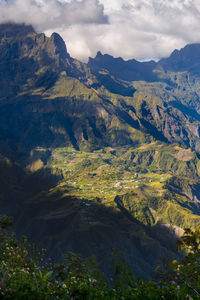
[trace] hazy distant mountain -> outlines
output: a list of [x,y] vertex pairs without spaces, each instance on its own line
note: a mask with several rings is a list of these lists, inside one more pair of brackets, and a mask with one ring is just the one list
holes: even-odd
[[103,55],[102,55],[100,51],[99,51],[94,59],[93,58],[89,58],[88,66],[90,67],[92,71],[96,73],[97,72],[101,70],[107,70],[109,71],[111,75],[115,76],[117,78],[127,81],[137,81],[141,80],[150,81],[154,81],[158,78],[157,77],[153,72],[156,66],[156,62],[152,61],[146,62],[139,62],[134,59],[126,61],[124,61],[121,57],[117,58],[115,58],[107,54]]
[[161,65],[166,69],[164,70],[170,70],[176,72],[188,71],[194,74],[199,75],[200,54],[200,44],[191,44],[186,46],[180,50],[174,50],[172,54],[171,54],[169,58],[161,59],[159,63]]

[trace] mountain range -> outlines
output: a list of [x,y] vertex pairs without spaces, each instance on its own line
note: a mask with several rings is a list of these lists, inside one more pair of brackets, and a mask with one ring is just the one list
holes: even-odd
[[99,52],[85,64],[71,57],[63,40],[58,34],[54,33],[49,37],[35,31],[32,26],[8,23],[0,25],[0,188],[1,214],[13,215],[15,232],[20,236],[26,235],[41,247],[45,247],[55,260],[62,261],[68,251],[80,252],[84,256],[95,254],[102,269],[108,274],[113,249],[117,249],[130,266],[140,275],[149,278],[157,265],[162,263],[163,257],[176,257],[175,241],[186,227],[194,228],[200,225],[200,51],[200,44],[187,45],[183,49],[174,51],[170,56],[159,61],[139,62],[133,59],[127,61]]

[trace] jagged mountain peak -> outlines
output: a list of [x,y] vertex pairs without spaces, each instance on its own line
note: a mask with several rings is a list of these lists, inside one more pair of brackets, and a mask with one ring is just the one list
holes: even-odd
[[[102,258],[102,250],[106,252],[115,245],[121,250],[124,257],[130,254],[133,267],[142,265],[146,272],[147,261],[151,255],[148,273],[164,248],[169,254],[169,239],[163,240],[163,223],[177,226],[181,228],[200,224],[199,211],[195,216],[195,210],[199,209],[200,165],[199,156],[188,147],[200,151],[200,106],[198,106],[200,95],[200,82],[187,81],[186,74],[183,81],[182,74],[164,73],[162,68],[155,70],[160,62],[139,62],[133,59],[128,61],[98,52],[95,58],[91,58],[88,66],[70,57],[63,39],[56,32],[47,38],[44,33],[37,34],[33,28],[25,25],[5,24],[0,26],[0,88],[0,157],[0,168],[1,207],[12,215],[16,216],[19,233],[27,234],[31,226],[31,235],[37,240],[46,241],[50,251],[64,253],[75,248],[83,253],[95,248]],[[165,63],[178,59],[182,55],[177,49]],[[152,244],[157,256],[152,255]],[[182,52],[191,50],[189,45]],[[127,250],[123,247],[124,243],[128,246]],[[104,265],[108,265],[106,257]],[[149,231],[152,223],[153,229]]]
[[175,49],[172,53],[169,58],[173,58],[182,57],[182,59],[188,57],[190,57],[190,59],[200,58],[200,43],[194,43],[192,44],[188,44],[184,47],[179,50]]
[[29,34],[35,33],[35,31],[32,25],[28,25],[15,23],[2,23],[4,24],[0,24],[0,37],[8,38],[12,38],[21,37],[25,36]]
[[98,51],[95,57],[96,58],[93,58],[89,57],[89,63],[87,63],[92,65],[94,64],[98,64],[102,66],[103,68],[104,66],[106,67],[110,64],[115,64],[124,63],[126,62],[122,59],[124,58],[118,57],[113,57],[112,55],[108,54],[102,54],[102,52],[100,51]]
[[[59,34],[54,32],[50,37],[46,37],[44,33],[37,33],[31,25],[20,24],[12,23],[5,23],[0,25],[0,34],[1,42],[4,43],[8,40],[9,44],[11,45],[16,42],[19,44],[15,44],[15,50],[20,50],[17,51],[19,55],[24,55],[24,54],[29,56],[32,53],[35,57],[37,53],[37,55],[41,55],[41,51],[45,51],[51,56],[58,56],[62,59],[69,58],[69,54],[67,53],[67,49],[64,41]],[[12,46],[11,47],[10,51],[13,52]],[[37,48],[37,52],[33,50]],[[17,42],[20,38],[20,43]],[[22,47],[24,51],[21,51]],[[10,48],[5,46],[6,48]]]
[[72,61],[66,47],[65,43],[58,33],[53,33],[49,38],[43,33],[36,33],[32,26],[21,24],[14,24],[8,23],[0,25],[0,57],[1,67],[0,82],[2,87],[1,89],[0,98],[3,98],[8,95],[16,95],[20,91],[28,90],[31,88],[41,88],[45,89],[53,84],[61,71],[66,70],[71,74],[73,69]]
[[187,70],[189,71],[193,71],[198,74],[198,70],[194,70],[195,67],[200,64],[200,43],[195,43],[193,44],[189,44],[179,50],[174,50],[168,58],[161,59],[158,64],[162,65],[165,69],[168,69],[174,71],[183,71]]
[[102,52],[100,51],[98,51],[96,55],[96,58],[103,56]]
[[107,70],[110,74],[123,80],[130,81],[142,80],[151,81],[155,81],[158,79],[157,78],[153,72],[157,64],[157,63],[153,61],[145,62],[140,62],[134,59],[128,60],[127,61],[120,57],[116,57],[116,58],[108,54],[102,54],[99,50],[95,58],[91,58],[90,56],[89,60],[88,65],[94,73],[95,73],[102,69]]
[[64,41],[61,36],[57,33],[54,32],[51,36],[50,38],[50,42],[52,42],[55,48],[55,54],[59,54],[61,58],[64,58],[69,57],[69,54],[68,54],[66,45]]

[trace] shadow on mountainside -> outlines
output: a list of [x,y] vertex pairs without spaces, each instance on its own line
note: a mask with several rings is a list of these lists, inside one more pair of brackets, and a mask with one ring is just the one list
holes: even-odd
[[106,206],[95,201],[74,197],[68,194],[67,187],[64,191],[57,188],[39,192],[40,193],[28,198],[23,203],[15,219],[16,228],[17,232],[20,236],[27,235],[31,241],[36,242],[41,247],[47,248],[48,253],[56,262],[61,262],[69,251],[79,253],[84,257],[95,255],[100,266],[107,276],[109,275],[112,258],[112,253],[115,248],[131,267],[136,274],[146,278],[150,278],[152,271],[158,264],[162,264],[162,259],[165,257],[172,258],[176,257],[175,244],[175,235],[167,228],[158,224],[152,227],[145,226],[133,217],[131,219],[121,210]]

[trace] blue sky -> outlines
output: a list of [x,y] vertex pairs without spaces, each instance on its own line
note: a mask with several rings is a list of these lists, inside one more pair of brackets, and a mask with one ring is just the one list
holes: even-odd
[[80,60],[87,61],[88,56],[94,56],[99,49],[103,53],[108,53],[114,56],[120,56],[126,59],[136,58],[141,60],[150,57],[157,59],[168,56],[175,48],[179,49],[188,43],[200,42],[200,0],[10,0],[6,2],[5,0],[0,0],[0,22],[12,21],[30,23],[35,27],[37,31],[42,31],[49,35],[54,31],[60,33],[66,42],[69,53]]

